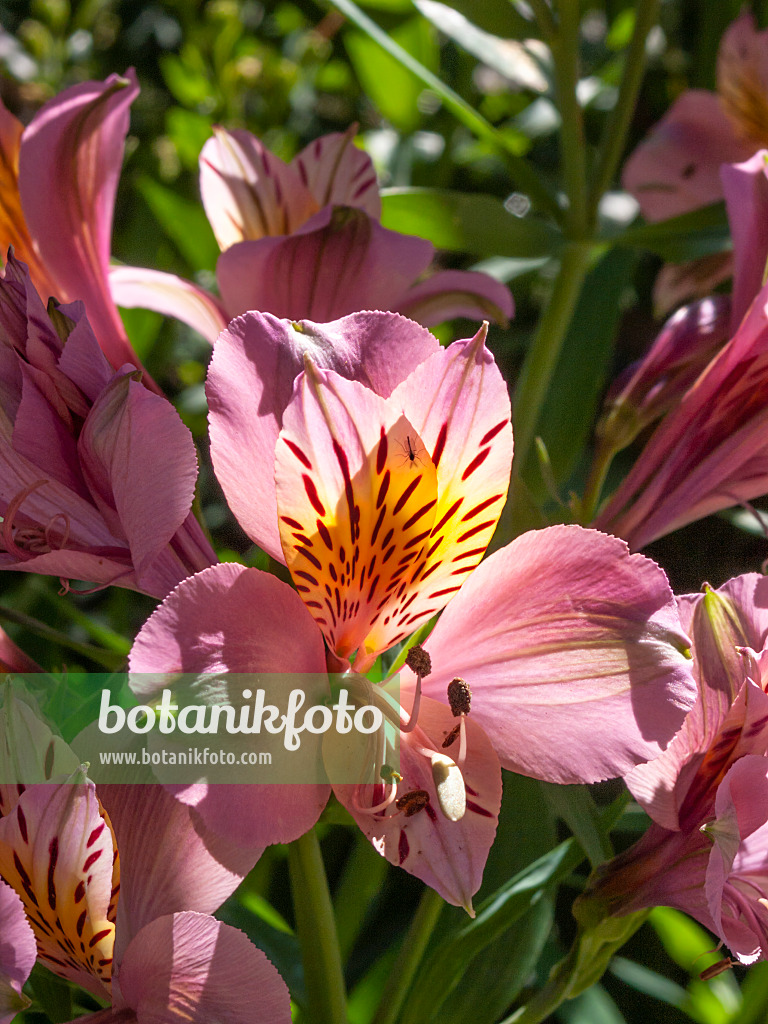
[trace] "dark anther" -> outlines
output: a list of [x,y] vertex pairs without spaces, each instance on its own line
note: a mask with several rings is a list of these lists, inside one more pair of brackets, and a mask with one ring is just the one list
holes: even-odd
[[424,790],[412,790],[396,800],[396,807],[409,817],[423,810],[430,803],[430,797],[428,792]]
[[445,737],[442,743],[442,748],[444,749],[452,745],[459,734],[461,727],[461,723],[457,723],[449,733]]
[[431,670],[431,659],[428,653],[419,645],[414,645],[408,652],[405,662],[408,667],[417,675],[423,678],[430,674]]
[[468,715],[470,711],[472,692],[466,681],[460,678],[455,678],[448,684],[447,691],[447,696],[453,715],[457,717],[461,715]]

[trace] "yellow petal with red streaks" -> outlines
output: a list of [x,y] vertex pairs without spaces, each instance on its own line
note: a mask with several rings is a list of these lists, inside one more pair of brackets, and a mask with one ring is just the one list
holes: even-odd
[[346,660],[359,649],[355,667],[363,671],[381,651],[412,633],[427,613],[414,614],[428,542],[435,520],[437,489],[435,469],[421,437],[394,402],[386,401],[361,384],[309,365],[297,384],[285,417],[276,453],[276,481],[280,534],[286,561],[298,590],[333,651]]

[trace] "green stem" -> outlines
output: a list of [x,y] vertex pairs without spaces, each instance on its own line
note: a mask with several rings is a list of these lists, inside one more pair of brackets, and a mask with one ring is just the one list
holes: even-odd
[[603,194],[611,184],[624,151],[626,138],[644,73],[646,60],[646,42],[648,34],[656,22],[661,0],[638,0],[635,9],[635,27],[626,55],[617,101],[604,126],[589,201],[589,215],[594,217]]
[[301,945],[308,1002],[307,1018],[313,1024],[344,1024],[347,1020],[345,984],[332,904],[318,839],[314,829],[288,845],[289,867],[298,937]]
[[595,516],[608,472],[612,463],[616,451],[599,443],[594,456],[585,487],[581,503],[580,523],[587,525]]
[[446,108],[479,138],[485,139],[502,151],[515,183],[540,209],[553,217],[559,224],[562,220],[562,212],[555,197],[544,184],[534,168],[514,151],[512,141],[483,117],[465,100],[437,77],[386,33],[351,0],[332,0],[333,5],[403,66],[409,70],[440,97]]
[[546,0],[529,0],[529,4],[533,12],[543,37],[546,42],[551,45],[557,33],[557,26],[554,18]]
[[579,79],[579,37],[580,5],[572,0],[562,0],[559,6],[560,24],[558,33],[552,42],[555,83],[561,122],[559,135],[561,166],[569,206],[566,218],[566,224],[571,237],[585,238],[591,226],[588,219],[587,200],[586,146],[582,111],[577,96],[577,87]]
[[4,620],[16,624],[45,639],[53,642],[91,660],[109,671],[117,671],[125,666],[125,655],[110,651],[88,644],[75,641],[58,631],[28,615],[0,606],[0,621]]
[[383,991],[377,1012],[370,1024],[395,1024],[406,999],[444,905],[444,901],[434,890],[426,888]]
[[540,321],[536,335],[525,359],[515,394],[514,413],[516,476],[523,474],[533,446],[539,419],[580,292],[590,264],[591,244],[586,242],[569,242],[564,249],[559,272],[547,307]]

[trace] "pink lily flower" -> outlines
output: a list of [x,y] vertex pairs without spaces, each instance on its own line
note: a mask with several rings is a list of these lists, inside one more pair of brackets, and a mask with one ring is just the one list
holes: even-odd
[[[574,526],[527,534],[477,567],[495,528],[509,486],[512,440],[507,388],[484,343],[485,331],[442,350],[421,327],[388,313],[364,313],[321,326],[251,313],[235,322],[216,344],[209,382],[213,458],[226,494],[251,538],[273,552],[275,532],[297,591],[258,570],[228,564],[204,571],[179,586],[144,624],[131,653],[134,692],[149,700],[163,688],[161,673],[244,673],[345,671],[344,684],[352,693],[372,692],[362,676],[379,656],[449,605],[427,643],[433,669],[404,673],[400,708],[382,711],[401,732],[400,775],[375,784],[335,784],[336,793],[383,856],[426,881],[450,902],[470,908],[494,834],[500,798],[500,764],[550,781],[573,782],[609,777],[659,753],[680,725],[694,690],[682,630],[665,576],[653,562],[629,554],[623,542]],[[286,842],[310,828],[328,796],[329,786],[235,787],[236,792],[191,785],[182,795],[214,829],[243,844],[268,842],[277,823]],[[382,358],[395,334],[417,341],[409,359]],[[257,383],[265,366],[273,366],[269,398]],[[287,401],[284,394],[304,352],[307,357]],[[264,469],[274,442],[274,489]],[[458,676],[464,698],[447,697]]]
[[628,475],[593,522],[594,526],[625,538],[633,549],[640,549],[655,539],[711,513],[764,494],[768,488],[768,447],[766,440],[768,381],[768,288],[762,288],[734,336],[713,359],[655,431]]
[[208,915],[231,893],[253,864],[253,856],[213,840],[188,810],[157,786],[107,786],[99,791],[107,806],[107,816],[92,785],[81,772],[63,784],[37,784],[23,789],[16,803],[0,821],[0,874],[20,898],[42,962],[57,975],[75,983],[111,1005],[79,1019],[83,1022],[195,1021],[204,1024],[215,1018],[243,1024],[290,1021],[289,995],[274,966],[239,932]]
[[0,152],[3,156],[0,177],[0,249],[15,248],[17,257],[29,266],[33,284],[45,300],[51,295],[61,302],[84,301],[87,315],[106,357],[115,369],[127,362],[139,366],[115,304],[135,305],[137,283],[144,285],[139,300],[143,305],[180,318],[212,340],[227,323],[216,299],[202,289],[173,275],[127,267],[110,268],[110,257],[113,210],[128,129],[130,105],[139,93],[135,74],[131,68],[124,77],[112,75],[103,82],[86,82],[70,87],[44,105],[25,129],[0,102]]
[[9,1024],[19,1012],[29,1006],[30,1002],[22,992],[22,987],[28,978],[36,959],[36,947],[34,935],[26,919],[21,899],[10,887],[0,880],[0,1024]]
[[327,135],[310,144],[288,165],[271,153],[249,132],[218,129],[201,151],[201,193],[206,212],[222,251],[217,270],[222,301],[230,317],[251,310],[267,311],[279,317],[327,322],[361,309],[396,310],[429,326],[457,316],[508,322],[513,308],[509,290],[487,275],[475,272],[445,271],[426,274],[436,252],[429,241],[385,229],[379,223],[381,208],[374,168],[368,156],[353,145],[354,131]]
[[756,31],[753,15],[745,12],[736,19],[722,37],[717,64],[717,93],[696,89],[686,90],[628,160],[623,171],[623,186],[638,199],[644,217],[650,221],[664,220],[714,202],[723,197],[720,165],[739,163],[751,157],[755,150],[768,142],[768,33]]
[[[768,656],[764,647],[768,638],[768,580],[755,574],[734,578],[717,591],[680,598],[681,618],[693,637],[694,667],[700,698],[667,749],[653,761],[633,769],[626,778],[629,789],[654,820],[644,837],[634,846],[599,869],[591,887],[579,903],[578,916],[585,921],[597,914],[623,914],[664,903],[689,913],[725,941],[744,963],[754,957],[755,945],[744,944],[744,921],[748,932],[765,915],[759,904],[760,887],[744,884],[744,866],[755,851],[767,861],[766,830],[758,832],[768,816],[765,799],[757,799],[758,784],[751,785],[749,805],[755,811],[748,828],[739,809],[741,837],[734,835],[733,780],[766,773],[768,748]],[[755,835],[742,857],[736,855],[739,843],[749,835]],[[767,876],[761,886],[768,892]],[[763,651],[758,657],[751,648]]]
[[161,598],[185,577],[217,560],[191,510],[198,465],[192,437],[169,402],[145,388],[135,367],[128,364],[115,373],[100,349],[79,302],[46,312],[24,266],[11,256],[0,281],[0,392],[3,398],[0,416],[0,567],[95,582],[98,586],[117,584]]

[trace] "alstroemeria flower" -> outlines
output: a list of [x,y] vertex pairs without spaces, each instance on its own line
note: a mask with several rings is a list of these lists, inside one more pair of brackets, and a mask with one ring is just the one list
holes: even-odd
[[196,453],[191,435],[169,402],[145,387],[132,364],[115,372],[101,351],[79,302],[46,312],[23,264],[10,257],[0,281],[0,510],[0,567],[88,581],[101,585],[116,584],[162,597],[185,577],[217,560],[191,510],[197,472]]
[[158,786],[123,786],[99,788],[110,816],[105,815],[94,786],[80,774],[62,784],[36,784],[23,789],[15,804],[0,821],[0,876],[18,893],[36,941],[38,958],[53,972],[111,1003],[109,1008],[80,1019],[91,1023],[113,1021],[147,1024],[157,1020],[206,1024],[215,1018],[238,1024],[289,1022],[289,994],[273,965],[240,932],[208,916],[233,890],[253,864],[253,856],[211,839],[187,809]]
[[230,317],[251,310],[267,311],[279,317],[326,322],[363,309],[395,310],[428,325],[458,316],[506,322],[512,314],[512,300],[507,288],[481,272],[443,271],[425,275],[436,254],[431,242],[385,229],[379,223],[381,209],[375,172],[369,157],[353,144],[354,131],[327,135],[310,144],[288,165],[271,153],[249,132],[217,129],[200,154],[201,192],[206,212],[223,253],[216,268],[222,300]]
[[115,370],[127,362],[140,366],[128,339],[114,301],[133,306],[137,282],[145,285],[138,300],[142,305],[178,317],[213,340],[226,323],[217,301],[202,289],[173,275],[127,267],[116,268],[114,288],[110,281],[110,259],[113,210],[128,128],[130,107],[139,92],[135,74],[131,68],[124,77],[112,75],[103,82],[86,82],[70,87],[46,103],[25,128],[0,104],[0,252],[13,245],[18,258],[28,264],[34,285],[46,301],[51,296],[64,303],[82,299],[99,344]]
[[[250,315],[218,339],[209,381],[213,456],[227,496],[257,544],[275,536],[267,517],[273,503],[284,557],[298,592],[262,572],[231,565],[212,568],[182,583],[155,612],[138,636],[131,657],[132,672],[156,674],[131,684],[146,699],[163,687],[156,673],[322,672],[327,661],[351,689],[382,651],[403,640],[451,602],[427,644],[434,670],[412,686],[408,677],[393,723],[401,729],[401,777],[373,785],[335,785],[337,795],[384,856],[425,880],[449,901],[470,908],[494,832],[500,797],[499,757],[506,766],[555,782],[606,778],[658,753],[680,726],[693,686],[675,604],[662,571],[649,560],[630,555],[622,542],[575,526],[529,533],[476,568],[493,533],[508,489],[512,451],[510,407],[505,384],[484,342],[485,332],[444,349],[428,342],[421,328],[390,314],[365,313],[321,326]],[[263,840],[277,820],[291,839],[313,824],[328,790],[321,787],[235,787],[236,813],[227,810],[229,797],[196,785],[183,795],[211,823],[239,842]],[[383,359],[383,340],[398,333],[422,339],[423,352],[411,367]],[[277,359],[278,396],[273,402],[253,386],[259,367]],[[462,711],[446,695],[454,677],[462,677],[475,694]],[[280,407],[284,376],[294,370],[302,348],[309,354],[284,410]],[[276,440],[274,494],[264,476],[265,453]],[[311,361],[313,351],[345,375]],[[445,797],[446,780],[461,809]],[[250,433],[239,431],[250,409]]]
[[647,221],[663,220],[716,201],[723,196],[719,166],[745,161],[760,147],[768,144],[768,33],[757,31],[752,14],[744,13],[726,31],[721,40],[717,68],[717,93],[696,89],[686,90],[628,160],[623,171],[623,186],[636,197]]
[[[655,760],[635,768],[626,777],[629,789],[654,820],[641,841],[599,869],[592,886],[581,900],[578,914],[590,918],[596,912],[620,915],[662,903],[689,913],[720,937],[745,962],[755,958],[755,932],[762,936],[756,922],[768,920],[758,898],[768,892],[768,874],[764,869],[761,886],[748,878],[752,853],[768,863],[764,824],[768,814],[757,783],[740,789],[749,793],[750,825],[745,824],[743,799],[736,816],[733,810],[732,780],[764,774],[768,768],[768,658],[765,647],[768,636],[768,582],[763,576],[749,575],[731,580],[718,590],[679,599],[682,618],[693,638],[694,666],[700,697],[667,750]],[[752,835],[745,850],[738,845]]]
[[711,513],[754,498],[768,491],[768,286],[764,286],[758,294],[733,338],[723,347],[654,432],[628,475],[594,521],[593,526],[623,537],[637,550],[659,537]]
[[26,919],[22,902],[12,888],[0,880],[0,1024],[10,1024],[20,1011],[31,1004],[22,993],[22,987],[29,975],[36,960],[36,946],[34,934]]

